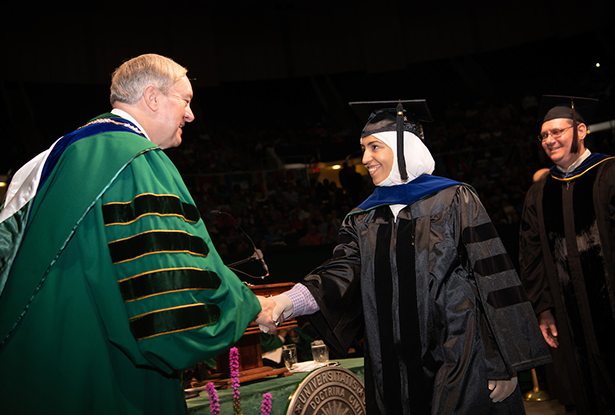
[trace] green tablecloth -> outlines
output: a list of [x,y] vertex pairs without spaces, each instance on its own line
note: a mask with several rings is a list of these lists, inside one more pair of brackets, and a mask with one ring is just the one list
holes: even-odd
[[[243,415],[261,415],[261,403],[263,398],[263,394],[269,392],[272,396],[272,408],[271,415],[285,415],[290,396],[291,396],[301,382],[309,373],[296,373],[291,376],[280,378],[267,378],[245,384],[240,386],[241,407]],[[192,398],[187,400],[188,415],[210,415],[209,397],[206,390],[202,390],[199,397]],[[220,415],[233,415],[233,410],[232,389],[218,390],[218,394],[220,403]],[[356,358],[354,359],[343,359],[337,360],[340,364],[340,366],[354,372],[364,383],[364,375],[363,358]]]

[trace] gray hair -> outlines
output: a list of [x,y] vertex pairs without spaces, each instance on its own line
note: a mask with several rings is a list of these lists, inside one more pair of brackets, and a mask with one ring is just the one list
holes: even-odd
[[155,54],[144,54],[126,61],[114,71],[112,78],[110,100],[112,107],[115,102],[120,102],[133,105],[141,98],[145,87],[149,85],[153,85],[165,94],[187,73],[187,69],[178,64],[171,59]]

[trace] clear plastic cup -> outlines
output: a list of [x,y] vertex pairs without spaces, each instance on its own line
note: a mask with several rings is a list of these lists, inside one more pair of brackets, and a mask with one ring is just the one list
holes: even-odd
[[297,363],[297,350],[295,344],[289,344],[283,346],[282,353],[282,358],[287,369],[292,370],[293,365]]
[[324,364],[328,363],[329,359],[329,355],[328,348],[322,340],[317,340],[313,342],[312,341],[311,346],[312,354],[314,362]]

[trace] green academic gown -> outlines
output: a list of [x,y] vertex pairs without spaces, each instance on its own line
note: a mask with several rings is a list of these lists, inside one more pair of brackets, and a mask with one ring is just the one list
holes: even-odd
[[185,402],[178,374],[180,370],[229,350],[261,309],[256,297],[222,262],[213,245],[196,207],[176,168],[164,153],[135,130],[126,120],[105,113],[98,121],[64,137],[48,162],[36,195],[27,209],[27,223],[12,234],[19,246],[13,258],[2,258],[0,265],[11,264],[0,299],[0,413],[11,414],[177,414],[185,412]]

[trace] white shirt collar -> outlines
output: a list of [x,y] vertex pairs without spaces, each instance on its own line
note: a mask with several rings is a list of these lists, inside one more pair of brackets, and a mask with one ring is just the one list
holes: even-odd
[[117,108],[115,108],[110,112],[113,114],[117,115],[130,121],[138,127],[139,129],[145,136],[150,142],[151,140],[145,131],[145,129],[137,122],[135,118],[125,111]]
[[565,173],[568,173],[572,171],[580,165],[586,158],[590,156],[591,153],[589,149],[586,149],[584,153],[567,169],[564,169],[558,166],[557,167],[559,170]]

